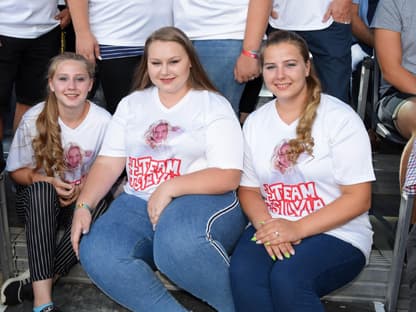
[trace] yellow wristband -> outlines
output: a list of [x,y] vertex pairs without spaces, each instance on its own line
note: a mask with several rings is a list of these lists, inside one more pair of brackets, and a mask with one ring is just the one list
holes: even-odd
[[76,206],[77,209],[82,208],[87,209],[90,213],[91,215],[93,212],[93,211],[91,207],[87,204],[83,202],[79,203]]

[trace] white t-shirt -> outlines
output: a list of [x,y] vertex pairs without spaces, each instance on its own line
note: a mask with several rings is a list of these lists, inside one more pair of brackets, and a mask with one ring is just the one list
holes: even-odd
[[[98,153],[102,143],[107,126],[112,116],[104,109],[91,102],[89,111],[87,115],[80,125],[74,129],[70,128],[63,123],[61,119],[57,119],[61,129],[61,137],[67,169],[64,174],[65,180],[70,183],[79,184],[82,178],[85,177]],[[33,107],[24,114],[11,144],[8,157],[6,170],[10,172],[22,168],[35,168],[34,152],[32,146],[33,139],[37,136],[36,121],[44,106],[44,101]]]
[[2,35],[17,38],[25,38],[32,39],[40,37],[59,25],[59,21],[54,18],[59,13],[57,0],[34,0],[28,1],[6,0],[0,0],[0,35]]
[[330,26],[333,21],[332,17],[324,23],[322,20],[332,0],[321,0],[317,1],[305,0],[273,0],[273,9],[278,12],[278,19],[269,18],[269,22],[272,27],[276,29],[300,31],[317,30],[324,29]]
[[101,150],[100,155],[116,157],[126,157],[126,168],[128,180],[124,188],[126,192],[147,200],[159,184],[173,177],[212,167],[227,169],[242,169],[243,155],[242,135],[239,123],[228,101],[220,95],[213,92],[191,90],[173,107],[168,109],[160,101],[157,88],[152,87],[141,91],[136,91],[124,98],[119,104],[110,124]]
[[89,20],[91,30],[100,45],[126,46],[139,47],[144,46],[145,41],[152,32],[162,27],[173,25],[172,16],[172,0],[125,0],[121,1],[105,0],[89,0]]
[[[280,118],[275,107],[275,99],[266,104],[249,116],[245,123],[243,132],[245,141],[244,162],[244,168],[241,185],[251,187],[259,187],[272,217],[296,220],[316,211],[338,198],[342,194],[338,185],[350,185],[375,180],[374,176],[369,139],[362,121],[352,109],[334,97],[322,94],[321,100],[312,131],[315,145],[313,149],[313,155],[301,154],[296,164],[293,164],[284,157],[285,143],[296,136],[296,128],[298,120],[289,125],[283,122]],[[327,234],[332,235],[350,243],[361,250],[368,259],[372,243],[372,232],[368,214],[364,213],[343,225],[327,232]]]
[[208,40],[231,39],[242,40],[244,36],[247,14],[249,0],[212,0],[208,1],[204,0],[173,0],[174,25],[184,31],[191,40]]

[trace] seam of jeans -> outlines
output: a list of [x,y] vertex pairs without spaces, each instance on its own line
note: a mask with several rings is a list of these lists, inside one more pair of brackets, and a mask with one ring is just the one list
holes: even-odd
[[206,237],[207,239],[213,247],[217,250],[220,255],[229,266],[229,262],[230,263],[228,254],[224,251],[221,245],[211,238],[211,229],[214,223],[218,218],[227,213],[231,211],[237,207],[239,202],[235,192],[233,192],[234,198],[233,202],[231,204],[220,210],[211,216],[208,220],[206,227]]

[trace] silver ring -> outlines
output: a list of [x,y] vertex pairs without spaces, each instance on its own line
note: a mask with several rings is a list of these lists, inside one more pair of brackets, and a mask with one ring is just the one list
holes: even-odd
[[349,21],[345,21],[341,23],[348,25],[346,24],[350,24],[350,22]]
[[276,236],[277,237],[281,234],[277,231],[274,232],[274,233]]
[[249,78],[249,80],[253,80],[257,78],[254,76],[253,76]]

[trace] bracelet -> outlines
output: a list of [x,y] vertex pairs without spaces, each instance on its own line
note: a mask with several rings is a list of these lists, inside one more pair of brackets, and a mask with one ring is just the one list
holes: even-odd
[[90,213],[91,214],[93,213],[93,209],[87,204],[83,202],[79,203],[76,206],[77,209],[82,208],[87,209]]
[[246,56],[252,58],[257,59],[259,58],[259,54],[258,51],[252,50],[248,50],[242,49],[242,52],[241,53]]

